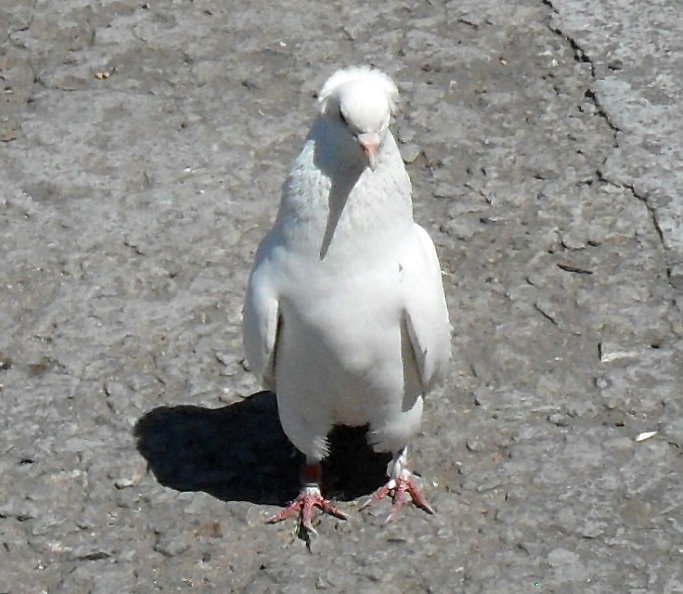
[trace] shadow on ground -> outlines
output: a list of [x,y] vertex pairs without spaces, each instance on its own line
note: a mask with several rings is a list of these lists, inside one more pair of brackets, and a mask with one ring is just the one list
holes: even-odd
[[[225,501],[248,501],[259,504],[283,505],[295,497],[299,488],[298,475],[302,457],[289,442],[279,424],[275,395],[269,392],[259,392],[237,403],[216,409],[187,405],[155,408],[144,415],[137,423],[134,430],[138,450],[145,459],[160,484],[181,491],[202,491]],[[331,453],[324,466],[324,491],[332,498],[348,500],[370,493],[384,483],[389,455],[372,453],[365,440],[366,428],[336,427],[330,435]]]

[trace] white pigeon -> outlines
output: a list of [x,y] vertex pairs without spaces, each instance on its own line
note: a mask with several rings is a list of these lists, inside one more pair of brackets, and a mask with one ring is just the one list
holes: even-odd
[[388,128],[399,91],[388,76],[369,67],[353,67],[333,73],[319,93],[320,112],[284,184],[281,203],[275,224],[260,244],[250,276],[243,321],[244,346],[250,366],[266,388],[276,392],[281,426],[293,445],[305,455],[300,496],[270,521],[278,521],[300,512],[301,527],[312,532],[312,510],[316,506],[335,516],[347,517],[321,495],[321,461],[328,455],[328,434],[334,425],[369,426],[368,441],[375,451],[395,454],[388,468],[389,482],[372,496],[366,505],[391,494],[393,501],[391,520],[410,494],[414,504],[432,513],[407,467],[406,443],[420,428],[424,396],[444,377],[450,356],[450,329],[438,258],[430,237],[413,219],[410,182],[395,141]]

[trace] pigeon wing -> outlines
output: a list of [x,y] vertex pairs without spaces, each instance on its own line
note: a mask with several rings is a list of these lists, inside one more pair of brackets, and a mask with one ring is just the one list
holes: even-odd
[[270,279],[269,271],[270,261],[258,257],[251,274],[243,314],[243,338],[244,348],[252,371],[261,381],[265,389],[275,391],[275,354],[278,337],[280,319],[277,295]]
[[405,263],[405,302],[404,321],[417,367],[418,374],[424,394],[428,392],[445,377],[450,357],[450,327],[444,293],[440,266],[433,242],[425,230],[416,224],[417,241]]

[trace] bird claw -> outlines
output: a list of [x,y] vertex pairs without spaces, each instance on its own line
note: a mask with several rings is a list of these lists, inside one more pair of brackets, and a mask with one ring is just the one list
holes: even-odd
[[317,486],[305,486],[295,500],[277,514],[268,520],[268,523],[274,523],[279,522],[299,513],[301,527],[305,532],[317,534],[317,532],[312,525],[312,515],[315,507],[319,508],[324,512],[341,519],[347,520],[347,515],[322,496]]
[[376,503],[389,494],[392,498],[393,502],[391,511],[386,520],[386,523],[393,521],[406,501],[406,494],[410,495],[413,503],[418,507],[431,514],[435,513],[422,494],[409,471],[405,470],[398,477],[392,478],[383,486],[379,489],[361,506],[361,510]]

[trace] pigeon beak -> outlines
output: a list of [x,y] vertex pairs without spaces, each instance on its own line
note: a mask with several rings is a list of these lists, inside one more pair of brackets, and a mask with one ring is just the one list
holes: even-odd
[[371,169],[374,171],[377,166],[377,155],[380,143],[378,135],[373,133],[366,133],[358,135],[358,141],[360,146],[367,158]]

